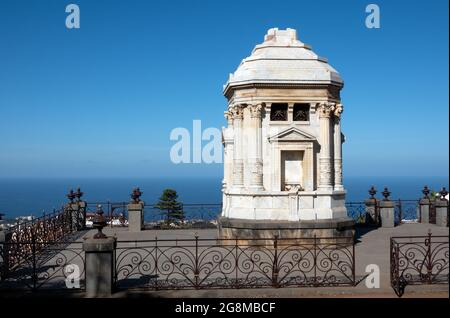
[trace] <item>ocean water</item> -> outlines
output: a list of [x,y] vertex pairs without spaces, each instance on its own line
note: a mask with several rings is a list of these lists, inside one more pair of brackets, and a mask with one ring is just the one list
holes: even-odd
[[[165,188],[172,188],[178,191],[180,202],[196,204],[203,203],[207,204],[221,203],[221,177],[209,177],[185,178],[100,178],[96,179],[92,178],[41,178],[16,178],[12,179],[0,178],[0,213],[5,214],[4,218],[13,218],[26,215],[41,216],[44,212],[49,213],[55,208],[61,207],[67,200],[65,196],[71,187],[75,190],[79,185],[85,194],[83,198],[89,202],[113,201],[117,202],[128,201],[133,187],[139,186],[143,194],[142,199],[147,203],[155,203]],[[377,197],[380,197],[384,187],[387,186],[391,192],[391,199],[419,199],[422,195],[421,190],[425,184],[432,190],[438,191],[444,186],[448,189],[449,177],[377,177],[344,177],[344,185],[347,191],[346,201],[361,201],[369,197],[368,190],[373,184],[378,191]]]

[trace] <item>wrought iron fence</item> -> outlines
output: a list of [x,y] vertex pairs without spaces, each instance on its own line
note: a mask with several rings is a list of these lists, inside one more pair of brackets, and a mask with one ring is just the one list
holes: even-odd
[[418,219],[418,215],[420,214],[418,210],[419,208],[419,200],[403,200],[399,199],[395,201],[394,216],[394,223],[398,225],[405,221],[417,221]]
[[[144,220],[148,229],[163,229],[168,228],[172,229],[179,228],[213,228],[217,227],[217,219],[220,215],[222,210],[222,204],[218,203],[214,204],[181,204],[183,219],[168,219],[167,211],[158,209],[155,204],[148,204],[144,205]],[[98,204],[101,204],[105,212],[105,216],[110,226],[122,226],[126,225],[127,213],[127,202],[114,202],[107,201],[103,202],[91,202],[87,204],[87,212],[88,216],[94,214]],[[363,225],[375,225],[379,224],[379,208],[377,204],[373,208],[373,213],[369,212],[364,202],[361,201],[357,202],[346,202],[347,215],[355,220],[356,224]],[[418,209],[419,205],[418,200],[405,200],[397,199],[395,206],[395,222],[397,225],[404,221],[414,221],[418,219]],[[122,221],[119,220],[122,216]]]
[[195,236],[195,239],[171,240],[125,241],[118,242],[116,253],[116,268],[115,283],[117,288],[140,288],[156,290],[169,289],[255,288],[270,287],[278,288],[291,286],[306,287],[356,285],[355,274],[355,246],[348,243],[349,238],[336,238],[282,239],[275,237],[267,245],[267,239],[257,239],[245,244],[236,239],[201,239]]
[[367,214],[366,207],[364,202],[347,202],[346,205],[347,213],[348,217],[352,218],[358,224],[367,224],[370,218]]
[[391,285],[395,292],[400,298],[403,294],[407,285],[428,284],[448,284],[449,280],[449,236],[434,236],[430,233],[426,236],[392,237],[390,241],[390,277]]
[[44,214],[43,216],[22,222],[6,230],[8,238],[13,242],[24,241],[30,241],[34,235],[38,241],[57,240],[62,237],[67,233],[71,232],[72,220],[71,210],[69,209],[62,208],[49,214]]
[[[380,208],[378,202],[380,201],[374,201],[376,202],[373,206],[367,207],[364,202],[346,202],[347,215],[351,218],[355,220],[356,224],[363,225],[380,225]],[[418,221],[419,215],[419,200],[403,200],[399,199],[395,200],[394,213],[394,221],[396,225],[398,225],[404,222],[413,222]]]
[[[33,240],[31,241],[11,242],[7,242],[0,244],[0,290],[15,289],[29,289],[33,291],[40,289],[83,289],[85,278],[85,254],[82,248],[82,242],[40,242]],[[16,251],[22,251],[19,255]],[[12,260],[14,263],[7,263]],[[14,254],[14,258],[10,257]]]
[[127,208],[128,202],[118,202],[105,201],[101,202],[91,202],[87,203],[87,212],[86,210],[87,215],[88,223],[93,216],[96,212],[99,205],[100,205],[105,213],[105,217],[107,222],[110,227],[119,226],[126,226],[127,224],[126,222],[128,218],[128,212]]
[[46,250],[48,245],[53,245],[57,242],[62,243],[66,243],[73,238],[72,234],[84,228],[84,207],[75,209],[72,204],[69,204],[50,214],[45,214],[41,217],[20,223],[4,231],[4,240],[0,242],[1,254],[1,266],[2,276],[23,263],[36,258],[36,254]]

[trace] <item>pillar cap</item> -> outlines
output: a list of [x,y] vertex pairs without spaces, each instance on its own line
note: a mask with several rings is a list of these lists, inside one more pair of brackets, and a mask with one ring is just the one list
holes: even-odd
[[140,201],[139,203],[129,203],[127,206],[128,210],[142,210],[145,204],[144,201]]
[[435,200],[434,205],[437,207],[447,207],[448,205],[448,201],[446,200]]
[[375,198],[370,198],[368,199],[367,199],[364,201],[366,205],[367,204],[374,205],[376,204],[378,200]]
[[393,208],[395,205],[395,201],[388,201],[383,200],[379,201],[379,206],[383,208]]
[[89,238],[83,241],[83,250],[86,252],[105,252],[114,250],[116,246],[116,238],[114,237],[106,237],[108,238],[103,238],[97,239]]

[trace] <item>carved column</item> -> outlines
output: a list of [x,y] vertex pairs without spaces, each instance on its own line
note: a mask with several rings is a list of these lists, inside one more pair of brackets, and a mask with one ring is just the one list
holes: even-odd
[[322,190],[333,190],[332,181],[332,171],[330,139],[330,119],[335,107],[334,103],[327,102],[319,104],[320,135],[320,147],[321,145],[319,162],[320,170],[319,184],[318,188]]
[[231,111],[227,111],[223,113],[227,121],[227,128],[222,129],[222,140],[224,148],[224,177],[222,185],[223,185],[223,189],[229,188],[232,184],[232,174],[233,148],[234,144],[233,135],[233,115]]
[[231,107],[231,111],[233,115],[234,139],[234,144],[233,167],[233,186],[236,188],[242,188],[244,184],[243,176],[243,159],[242,155],[243,151],[242,129],[243,123],[243,105],[236,105]]
[[263,188],[263,173],[262,150],[262,104],[258,104],[254,105],[248,105],[250,111],[251,117],[251,125],[253,141],[248,145],[252,148],[251,153],[251,173],[250,188],[262,190]]
[[342,150],[341,129],[341,125],[340,123],[341,119],[341,115],[343,111],[343,107],[341,104],[337,104],[334,113],[334,186],[335,190],[343,190],[342,169]]

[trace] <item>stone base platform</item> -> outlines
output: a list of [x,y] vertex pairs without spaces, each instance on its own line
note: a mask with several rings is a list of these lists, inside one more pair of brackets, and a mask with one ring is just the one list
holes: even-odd
[[[312,238],[316,237],[320,243],[332,243],[345,244],[352,243],[355,231],[355,221],[350,218],[341,218],[325,220],[317,220],[311,221],[307,220],[299,221],[283,221],[261,220],[233,219],[221,216],[218,220],[218,239],[236,239],[242,244],[261,244],[272,245],[275,236],[282,240],[283,244],[298,243],[313,243]],[[293,239],[291,240],[285,240],[283,239]]]

